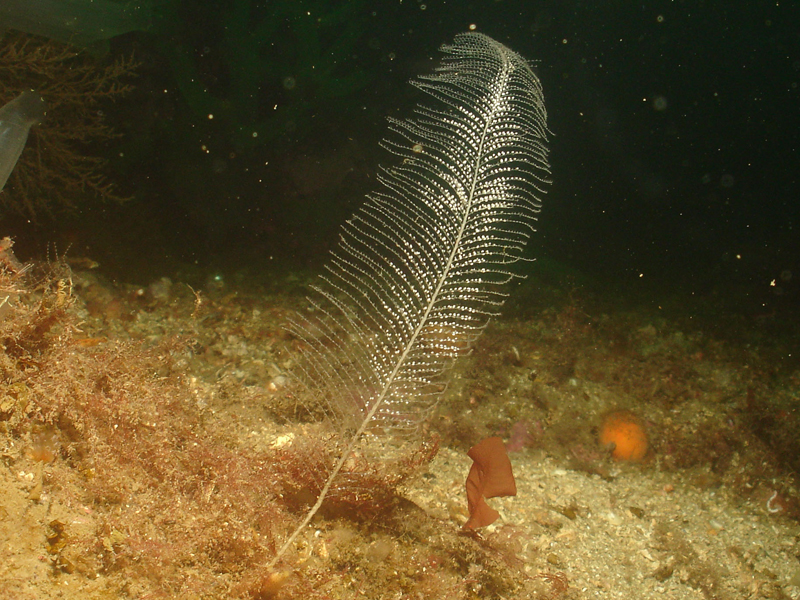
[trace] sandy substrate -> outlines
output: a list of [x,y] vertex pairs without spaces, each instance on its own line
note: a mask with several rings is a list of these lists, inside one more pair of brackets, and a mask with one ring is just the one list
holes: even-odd
[[[340,508],[314,521],[277,573],[264,573],[263,563],[299,517],[276,468],[258,461],[275,460],[276,447],[318,430],[286,420],[289,356],[280,327],[289,311],[302,304],[295,279],[268,289],[202,289],[171,282],[143,288],[112,286],[91,272],[73,276],[72,299],[43,335],[48,344],[16,347],[12,332],[4,332],[6,380],[0,392],[2,455],[0,474],[0,598],[454,598],[689,599],[800,598],[800,513],[795,479],[800,375],[795,361],[778,361],[790,345],[767,331],[773,324],[752,319],[731,338],[694,317],[689,328],[681,315],[636,308],[616,309],[614,299],[554,292],[530,310],[514,311],[491,326],[472,353],[462,360],[427,432],[441,440],[437,458],[393,492],[397,497],[368,519]],[[508,442],[518,495],[490,500],[502,518],[474,535],[460,531],[468,516],[464,483],[471,464],[465,450],[491,434]],[[640,462],[617,461],[596,440],[603,415],[618,408],[633,412],[646,428],[650,448]],[[163,457],[119,459],[112,437],[123,428],[141,453],[169,447],[175,465],[151,470]],[[5,314],[6,324],[34,322],[45,303],[40,289],[15,294],[16,315]],[[105,431],[94,421],[80,422],[80,399],[94,399],[120,424]],[[108,472],[120,494],[115,498],[95,477]],[[182,454],[215,439],[210,455]],[[154,446],[146,444],[148,427],[162,431]],[[191,460],[217,467],[192,470]],[[247,514],[252,523],[238,523],[236,514]]]

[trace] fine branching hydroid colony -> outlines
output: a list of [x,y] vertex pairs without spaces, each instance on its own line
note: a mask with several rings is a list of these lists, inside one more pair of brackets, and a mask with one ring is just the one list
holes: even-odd
[[524,58],[489,37],[476,33],[459,34],[452,45],[441,48],[446,55],[434,75],[421,77],[412,83],[438,101],[435,106],[418,107],[412,120],[391,120],[390,130],[396,134],[382,145],[403,160],[379,176],[382,186],[343,227],[339,243],[312,293],[310,310],[287,326],[300,341],[301,353],[297,375],[310,390],[309,412],[324,413],[338,427],[341,451],[314,504],[268,566],[273,567],[340,484],[357,485],[347,465],[356,456],[379,448],[382,456],[388,441],[400,432],[406,440],[427,418],[446,386],[448,372],[454,360],[470,348],[505,301],[508,283],[518,276],[514,268],[533,229],[548,176],[546,112],[540,82]]

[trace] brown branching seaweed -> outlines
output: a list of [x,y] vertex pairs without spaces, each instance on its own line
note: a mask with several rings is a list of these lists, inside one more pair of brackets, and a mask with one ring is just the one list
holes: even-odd
[[[314,435],[285,445],[250,447],[225,431],[211,411],[199,409],[188,378],[176,362],[186,351],[187,341],[171,337],[151,348],[139,342],[95,338],[87,345],[78,316],[82,300],[73,294],[72,273],[64,262],[30,267],[21,275],[0,264],[0,299],[7,298],[0,320],[0,444],[7,469],[0,469],[0,481],[29,472],[33,480],[14,480],[6,494],[0,494],[0,514],[14,515],[0,524],[0,540],[33,540],[54,579],[69,576],[88,581],[103,581],[114,593],[156,598],[324,598],[336,574],[318,560],[324,550],[315,536],[307,541],[317,561],[297,564],[294,576],[268,574],[262,568],[307,501],[303,488],[315,486],[320,471],[329,469],[336,446],[327,438]],[[397,505],[398,489],[436,454],[437,441],[434,437],[388,465],[359,460],[347,465],[342,487],[332,491],[325,513],[332,518],[369,527]],[[17,598],[28,598],[37,578],[10,560],[0,567],[0,579]],[[357,477],[360,486],[346,485],[347,476]],[[37,516],[28,518],[19,505]]]
[[111,62],[96,58],[84,51],[67,45],[22,33],[6,32],[0,39],[0,106],[24,91],[34,89],[44,98],[48,108],[44,123],[31,129],[28,143],[0,198],[0,210],[30,217],[76,207],[87,194],[105,201],[125,201],[103,172],[108,162],[104,157],[91,155],[88,149],[90,145],[104,142],[119,136],[106,124],[102,107],[105,102],[115,101],[132,90],[131,82],[138,63],[132,58],[120,58]]

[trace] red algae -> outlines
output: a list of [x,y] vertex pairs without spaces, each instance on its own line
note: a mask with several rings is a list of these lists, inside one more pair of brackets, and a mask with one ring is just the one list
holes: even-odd
[[[18,298],[0,323],[0,365],[5,379],[0,431],[8,446],[19,449],[7,457],[19,472],[33,474],[18,500],[28,510],[42,508],[40,521],[27,520],[25,535],[42,542],[40,553],[54,576],[71,577],[115,597],[123,595],[153,598],[327,598],[334,566],[318,562],[331,551],[309,539],[318,559],[309,563],[308,556],[288,556],[277,571],[265,574],[263,566],[274,555],[278,540],[295,521],[314,485],[330,466],[338,441],[312,424],[299,426],[307,435],[288,434],[289,444],[245,443],[238,423],[244,416],[217,414],[197,395],[203,384],[186,374],[187,362],[199,340],[165,336],[157,343],[115,339],[103,318],[98,318],[102,332],[77,322],[76,307],[82,302],[72,292],[72,275],[66,265],[54,266],[38,292],[30,292],[17,280]],[[347,520],[360,528],[378,522],[399,530],[426,521],[420,517],[404,523],[398,519],[400,488],[435,456],[439,440],[434,436],[398,455],[395,461],[358,459],[347,467],[362,485],[334,490],[323,511],[327,520]],[[413,535],[407,542],[385,542],[388,564],[407,563],[421,541]],[[17,598],[42,596],[29,572],[8,590]],[[338,538],[340,561],[358,561],[361,553],[347,548],[361,539],[353,535]],[[426,578],[425,589],[435,590],[453,575],[445,572]],[[185,298],[186,319],[197,310],[193,298]],[[10,273],[0,273],[0,286],[11,286]],[[381,585],[374,575],[363,580],[363,586]],[[491,586],[504,590],[502,571]],[[413,589],[414,583],[397,582],[401,589]],[[209,299],[210,309],[226,310]],[[226,388],[219,384],[217,393],[224,398]]]

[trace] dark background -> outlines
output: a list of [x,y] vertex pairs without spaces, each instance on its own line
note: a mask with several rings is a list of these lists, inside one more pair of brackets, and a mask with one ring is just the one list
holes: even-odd
[[133,54],[142,62],[134,93],[107,111],[121,138],[102,150],[112,159],[110,176],[134,199],[122,207],[87,203],[79,212],[36,223],[7,219],[22,259],[41,255],[51,241],[97,260],[107,277],[142,284],[186,271],[234,273],[242,269],[256,278],[298,269],[316,269],[337,238],[337,229],[374,186],[375,169],[393,159],[376,145],[385,132],[387,115],[408,116],[421,95],[405,81],[434,68],[438,47],[472,25],[533,61],[542,80],[549,117],[553,186],[546,198],[531,252],[551,268],[613,288],[668,290],[700,295],[724,293],[756,309],[779,303],[798,303],[800,282],[799,126],[800,18],[793,2],[669,1],[506,1],[484,2],[350,1],[179,0],[154,2],[151,28],[112,39],[111,54]]

